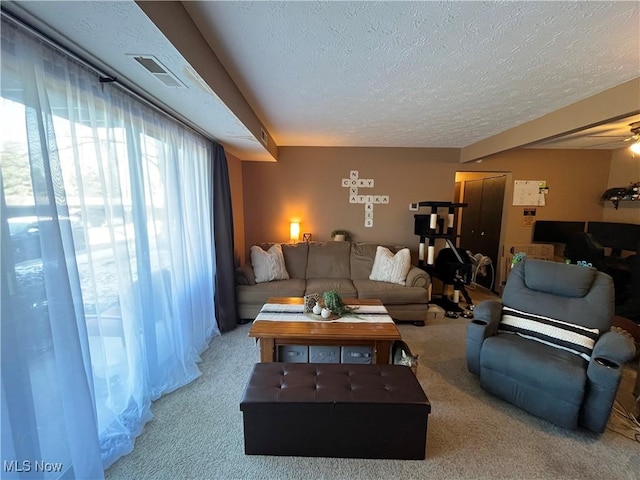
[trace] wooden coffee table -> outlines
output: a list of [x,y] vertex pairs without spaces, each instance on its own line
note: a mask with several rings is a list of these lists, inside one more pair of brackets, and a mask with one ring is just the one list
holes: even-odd
[[[258,339],[260,350],[260,362],[276,362],[276,352],[279,345],[315,345],[348,346],[356,345],[372,347],[373,354],[372,363],[383,364],[389,363],[391,345],[393,341],[401,339],[401,335],[393,321],[383,322],[348,322],[348,316],[343,322],[305,321],[256,320],[251,327],[248,335]],[[273,297],[268,299],[267,304],[303,304],[303,298],[297,297]],[[382,301],[375,299],[343,299],[344,303],[351,306],[373,305],[382,306]]]

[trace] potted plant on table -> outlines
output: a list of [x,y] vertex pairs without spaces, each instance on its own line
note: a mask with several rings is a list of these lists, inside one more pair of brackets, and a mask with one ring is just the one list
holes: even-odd
[[351,315],[359,308],[357,307],[352,307],[345,305],[339,293],[335,290],[331,290],[323,293],[323,301],[324,309],[328,310],[331,314],[336,315],[339,317]]
[[350,232],[345,230],[339,229],[332,231],[331,236],[331,238],[335,241],[351,241],[351,236]]

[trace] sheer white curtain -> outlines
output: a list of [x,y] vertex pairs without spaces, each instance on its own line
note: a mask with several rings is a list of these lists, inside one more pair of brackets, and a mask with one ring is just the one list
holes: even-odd
[[112,84],[101,84],[96,74],[3,17],[2,24],[1,138],[2,163],[0,172],[2,260],[1,354],[2,358],[2,477],[101,478],[105,467],[132,449],[134,440],[151,416],[151,401],[197,378],[197,361],[213,335],[219,334],[214,313],[215,254],[211,232],[211,167],[212,143],[141,103]]

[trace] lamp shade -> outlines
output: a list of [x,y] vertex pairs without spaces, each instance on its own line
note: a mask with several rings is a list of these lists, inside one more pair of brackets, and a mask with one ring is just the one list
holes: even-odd
[[639,140],[635,142],[630,146],[631,151],[635,153],[636,154],[640,154],[640,140]]
[[300,237],[300,223],[298,222],[291,222],[290,225],[290,239],[293,241],[298,241]]

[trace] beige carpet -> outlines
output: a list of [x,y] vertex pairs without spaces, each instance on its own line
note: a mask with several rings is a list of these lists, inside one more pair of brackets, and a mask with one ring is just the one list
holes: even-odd
[[[258,350],[253,340],[247,337],[248,324],[213,340],[201,363],[202,376],[191,384],[158,400],[153,407],[154,416],[137,440],[134,451],[114,464],[106,473],[106,479],[306,479],[578,479],[582,480],[625,479],[640,480],[640,444],[623,434],[609,430],[599,436],[583,431],[569,432],[531,416],[481,390],[477,378],[467,372],[464,356],[466,318],[452,320],[440,317],[430,319],[425,327],[399,325],[401,333],[414,352],[419,354],[418,377],[432,404],[432,413],[429,418],[426,461],[414,461],[252,456],[244,456],[242,422],[239,403],[251,366],[258,358]],[[634,367],[628,365],[618,399],[631,408],[635,407],[631,392],[636,373]]]

